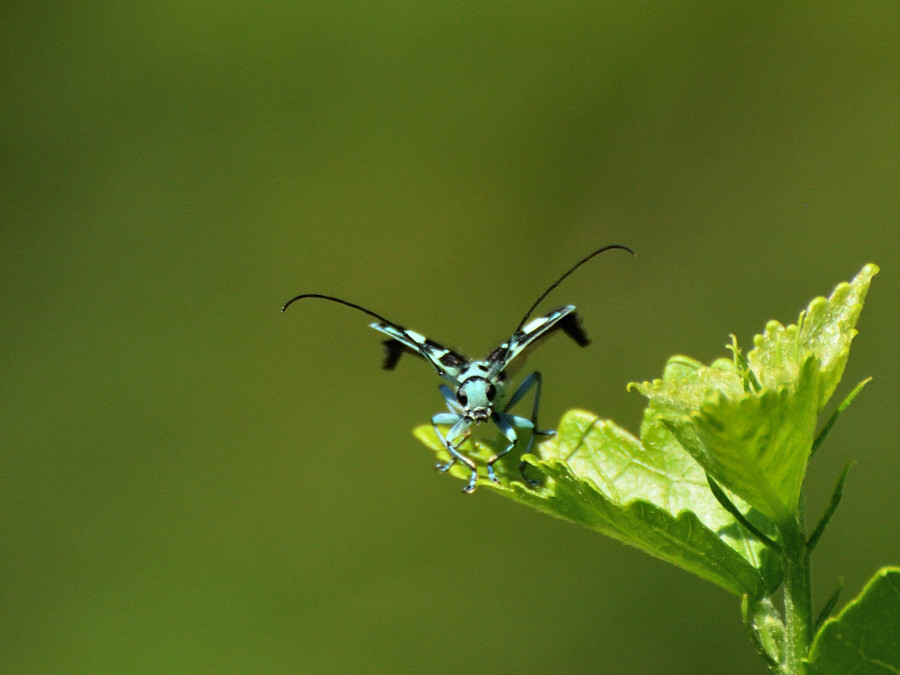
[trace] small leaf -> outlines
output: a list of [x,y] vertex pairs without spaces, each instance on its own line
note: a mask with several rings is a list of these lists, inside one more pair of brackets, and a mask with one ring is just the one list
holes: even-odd
[[776,321],[769,322],[764,333],[754,338],[755,348],[746,357],[764,388],[774,389],[786,382],[796,381],[808,355],[815,355],[820,365],[817,411],[823,408],[833,393],[840,380],[848,358],[851,341],[857,333],[855,328],[871,281],[879,269],[875,264],[867,264],[850,283],[840,283],[827,300],[823,297],[815,298],[801,314],[797,324],[785,326]]
[[896,675],[900,670],[900,568],[883,568],[869,582],[860,595],[845,606],[838,616],[827,620],[815,636],[807,663],[807,672],[813,675],[844,675],[848,673],[887,674]]
[[830,617],[832,612],[838,601],[843,589],[843,578],[839,578],[838,585],[821,610],[814,626],[814,632],[817,633],[826,619]]
[[823,442],[841,414],[848,408],[855,398],[873,378],[869,377],[859,383],[845,398],[831,416],[823,427],[814,441],[810,456],[814,455]]
[[744,515],[711,476],[707,475],[707,480],[710,488],[715,498],[735,519],[739,523],[765,545],[769,549],[781,555],[781,547],[777,542],[767,536],[748,519]]
[[635,389],[650,400],[656,411],[666,417],[674,418],[680,415],[689,415],[717,393],[732,397],[739,396],[745,392],[744,382],[733,362],[726,359],[718,359],[709,367],[691,358],[678,355],[669,359],[664,369],[663,378],[649,382],[629,384],[629,389]]
[[745,392],[759,392],[762,387],[751,368],[749,362],[738,345],[736,336],[733,333],[730,337],[732,342],[725,347],[732,352],[734,365],[743,382]]
[[842,499],[844,486],[850,470],[856,462],[849,462],[845,467],[833,492],[827,508],[813,532],[808,539],[807,544],[808,551],[812,552],[830,522]]

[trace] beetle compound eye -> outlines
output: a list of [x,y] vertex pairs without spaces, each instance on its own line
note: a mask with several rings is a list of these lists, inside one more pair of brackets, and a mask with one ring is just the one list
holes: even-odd
[[486,393],[488,400],[493,401],[496,395],[496,387],[491,383],[489,383],[486,390]]
[[460,404],[464,406],[467,404],[468,400],[467,396],[465,392],[460,390],[456,393],[457,400]]

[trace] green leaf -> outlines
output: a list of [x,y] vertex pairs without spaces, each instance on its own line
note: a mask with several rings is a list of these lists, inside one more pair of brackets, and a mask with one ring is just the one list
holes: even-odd
[[900,673],[900,568],[884,568],[873,577],[858,597],[850,602],[837,617],[828,619],[815,636],[806,665],[809,675],[845,675],[849,673],[894,674]]
[[781,546],[774,540],[769,537],[753,524],[731,500],[721,487],[716,483],[712,477],[707,474],[707,482],[716,500],[734,517],[737,522],[752,534],[769,549],[780,555],[782,551]]
[[664,417],[676,418],[681,415],[689,415],[717,393],[732,397],[737,397],[745,393],[744,381],[734,363],[727,359],[718,359],[709,367],[691,358],[679,355],[669,359],[664,370],[663,378],[649,382],[629,384],[629,389],[635,389],[649,399],[654,410]]
[[832,494],[829,504],[819,522],[810,536],[807,541],[807,547],[810,552],[814,550],[818,542],[831,520],[842,500],[844,485],[855,462],[849,462],[844,469]]
[[[525,456],[546,478],[537,490],[523,484],[513,466],[496,466],[501,485],[479,480],[481,485],[554,516],[580,524],[634,546],[708,580],[736,594],[763,595],[767,584],[755,567],[763,564],[763,545],[742,529],[711,495],[704,472],[652,416],[647,417],[643,426],[644,444],[619,427],[584,411],[569,411],[561,421],[556,436],[540,444],[541,458]],[[444,459],[447,455],[430,426],[418,427],[415,435]],[[491,446],[478,442],[463,447],[465,454],[484,460],[495,452]],[[454,475],[467,480],[468,472],[453,468]]]
[[674,357],[666,366],[663,379],[634,386],[651,401],[649,409],[657,414],[682,445],[709,474],[767,517],[777,522],[790,518],[795,511],[815,430],[818,368],[815,358],[808,358],[796,387],[785,384],[774,390],[746,391],[742,379],[732,363],[723,359],[708,367],[684,357]]
[[818,632],[825,620],[829,618],[840,597],[843,590],[843,578],[839,578],[837,586],[821,610],[814,626],[814,633]]
[[815,439],[813,445],[810,455],[814,455],[823,442],[841,414],[848,408],[855,398],[872,379],[873,378],[869,377],[859,383],[845,398],[842,402],[832,414]]
[[867,263],[851,282],[839,284],[827,300],[823,297],[815,298],[800,315],[798,323],[786,327],[775,321],[768,322],[764,333],[754,337],[755,348],[746,357],[763,388],[774,389],[785,383],[796,381],[803,366],[810,355],[817,357],[820,370],[818,389],[817,411],[821,410],[829,400],[841,378],[848,358],[851,341],[857,333],[855,328],[871,281],[879,269],[876,265]]
[[683,446],[714,479],[774,522],[787,522],[797,511],[804,476],[814,441],[817,416],[840,380],[869,283],[879,268],[867,264],[852,282],[838,285],[829,299],[816,298],[801,315],[797,325],[783,326],[775,321],[769,322],[764,333],[754,338],[755,348],[745,357],[732,338],[733,360],[720,359],[708,367],[681,355],[668,360],[662,380],[631,385],[650,400],[650,407]]

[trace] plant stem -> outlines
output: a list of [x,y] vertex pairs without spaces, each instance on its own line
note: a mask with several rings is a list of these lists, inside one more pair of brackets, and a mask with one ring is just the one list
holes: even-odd
[[779,527],[783,549],[784,593],[784,606],[786,635],[784,673],[794,675],[802,673],[802,661],[807,656],[811,639],[813,618],[812,611],[809,553],[801,520],[800,518],[783,523]]

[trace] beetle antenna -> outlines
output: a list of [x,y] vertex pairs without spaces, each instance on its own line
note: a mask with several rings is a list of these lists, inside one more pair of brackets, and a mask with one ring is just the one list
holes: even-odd
[[607,251],[617,249],[626,251],[632,255],[636,255],[632,249],[623,245],[614,244],[605,246],[591,253],[577,263],[569,269],[544,291],[527,311],[514,332],[513,335],[517,334],[529,319],[532,313],[544,299],[570,275],[583,265],[598,255]]
[[405,329],[377,313],[364,307],[336,297],[320,294],[310,293],[296,296],[285,303],[281,310],[283,312],[292,304],[296,301],[308,298],[316,298],[329,301],[355,309],[383,323],[396,329],[405,335],[407,334]]
[[[296,301],[308,298],[321,299],[343,305],[359,311],[394,329],[404,337],[410,344],[420,345],[421,339],[414,339],[406,329],[383,316],[371,310],[351,302],[332,296],[314,293],[299,295],[289,300],[282,308],[282,313]],[[387,353],[383,368],[387,370],[392,370],[400,356],[400,352],[396,352],[396,348],[406,349],[427,359],[442,377],[445,374],[433,359],[427,358],[421,346],[415,349],[391,337],[392,338],[384,342]]]

